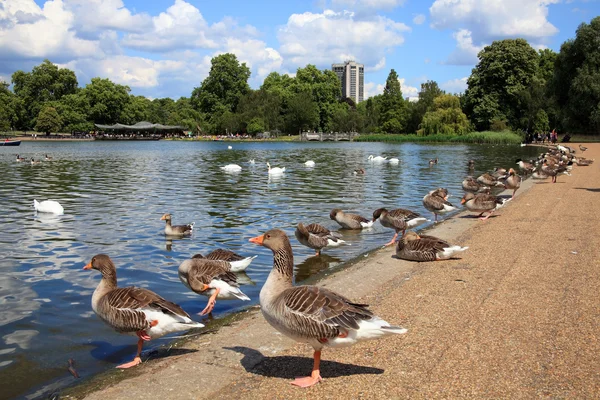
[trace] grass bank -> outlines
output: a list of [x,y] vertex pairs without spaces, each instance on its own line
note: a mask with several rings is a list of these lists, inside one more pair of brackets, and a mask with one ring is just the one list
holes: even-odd
[[419,136],[415,134],[369,134],[361,135],[354,141],[367,142],[419,142],[442,143],[467,143],[490,144],[518,144],[522,142],[521,136],[511,131],[496,132],[490,131],[485,131],[481,132],[473,132],[463,135],[447,135],[441,134],[425,136]]

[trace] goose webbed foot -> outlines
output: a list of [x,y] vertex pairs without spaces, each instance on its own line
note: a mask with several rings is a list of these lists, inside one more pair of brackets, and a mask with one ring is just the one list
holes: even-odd
[[304,388],[312,386],[322,381],[322,377],[320,375],[320,361],[321,351],[319,350],[314,352],[314,360],[313,369],[311,375],[307,377],[296,378],[291,384],[297,386]]

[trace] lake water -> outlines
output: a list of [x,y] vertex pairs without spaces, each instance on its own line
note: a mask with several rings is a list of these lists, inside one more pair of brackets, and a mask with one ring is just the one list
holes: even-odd
[[[206,142],[24,142],[18,147],[0,147],[0,166],[4,180],[0,188],[3,209],[0,215],[0,372],[0,398],[37,397],[75,381],[66,368],[69,357],[75,359],[82,378],[115,366],[134,357],[136,338],[117,334],[91,312],[91,294],[101,279],[98,271],[81,271],[96,253],[106,253],[115,261],[120,286],[133,285],[147,287],[195,314],[205,307],[207,299],[186,289],[177,278],[177,265],[194,254],[223,246],[246,256],[259,255],[247,271],[242,289],[253,301],[218,301],[214,313],[216,317],[258,302],[258,294],[273,264],[270,250],[248,243],[248,239],[274,227],[285,230],[292,239],[298,282],[311,275],[335,267],[390,240],[394,233],[377,223],[371,230],[342,232],[349,246],[327,249],[317,258],[312,250],[299,244],[293,235],[297,222],[318,222],[334,230],[340,227],[328,217],[332,207],[359,213],[368,218],[379,207],[410,209],[432,218],[422,206],[422,198],[429,190],[441,186],[450,189],[451,201],[458,204],[468,159],[476,160],[476,175],[498,166],[513,167],[516,158],[533,158],[540,149],[513,146],[355,143]],[[164,222],[159,219],[166,212],[173,214],[173,224],[196,222],[192,237],[170,241],[163,236]],[[58,199],[66,211],[63,216],[35,215],[32,200]],[[400,165],[368,163],[369,154],[401,158]],[[286,168],[285,176],[269,179],[265,162]],[[37,165],[15,161],[17,152],[24,158],[43,159],[46,153],[54,159]],[[235,174],[224,172],[218,167],[237,162],[244,170]],[[146,343],[145,350],[168,343],[166,339]],[[365,167],[366,175],[352,175],[353,169]],[[317,165],[309,169],[302,164],[311,158]],[[440,163],[430,168],[428,160],[438,157]]]

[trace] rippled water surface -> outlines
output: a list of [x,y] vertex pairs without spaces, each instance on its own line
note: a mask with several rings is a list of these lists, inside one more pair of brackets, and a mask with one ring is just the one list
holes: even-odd
[[[277,143],[161,142],[24,142],[18,147],[0,147],[0,168],[2,172],[0,226],[0,397],[40,396],[75,380],[66,370],[68,358],[76,359],[78,371],[84,377],[133,358],[136,338],[115,333],[91,312],[91,294],[101,278],[97,271],[81,271],[94,254],[108,253],[116,264],[120,286],[144,286],[181,305],[189,314],[201,312],[208,300],[187,290],[177,278],[177,265],[194,254],[223,246],[244,255],[259,255],[242,278],[242,290],[255,302],[272,264],[271,251],[248,243],[248,239],[274,227],[285,230],[291,237],[295,257],[297,281],[336,266],[390,240],[393,232],[376,223],[369,231],[341,231],[349,245],[324,251],[321,257],[314,257],[314,250],[301,246],[293,236],[297,222],[318,222],[332,229],[340,228],[328,216],[333,207],[370,216],[377,207],[407,208],[431,217],[422,206],[422,198],[431,188],[446,186],[454,196],[450,200],[458,204],[468,159],[476,160],[476,175],[497,166],[512,167],[516,158],[534,158],[537,149],[505,146],[353,143]],[[196,222],[192,237],[170,241],[163,235],[164,221],[159,220],[164,212],[172,212],[174,224]],[[33,200],[57,199],[66,211],[61,217],[33,213]],[[246,301],[217,301],[215,317],[249,305]],[[368,163],[369,154],[401,158],[400,165]],[[287,168],[284,176],[269,179],[265,162]],[[46,153],[54,159],[37,165],[15,161],[17,152],[24,158],[43,159]],[[237,174],[226,173],[218,167],[235,162],[244,168]],[[145,345],[146,350],[169,342],[157,339]],[[354,176],[352,170],[363,166],[367,174]],[[302,164],[311,158],[317,165],[308,169]],[[440,163],[430,168],[427,160],[438,157]]]

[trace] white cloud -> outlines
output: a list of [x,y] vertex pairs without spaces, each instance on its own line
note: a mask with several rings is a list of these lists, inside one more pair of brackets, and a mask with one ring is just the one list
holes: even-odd
[[229,38],[223,52],[235,53],[240,62],[245,62],[250,69],[256,66],[257,77],[264,78],[272,71],[279,70],[282,64],[283,60],[280,54],[272,48],[266,46],[265,42],[254,39],[244,40],[236,38]]
[[423,14],[417,14],[413,19],[413,23],[417,25],[420,25],[424,23],[426,19],[426,16]]
[[383,93],[383,91],[385,87],[385,85],[372,82],[366,82],[364,85],[364,98],[367,99]]
[[458,78],[447,81],[441,84],[440,83],[440,88],[444,90],[449,93],[460,93],[464,92],[467,88],[467,77],[462,77],[464,78]]
[[473,53],[495,40],[521,37],[526,39],[534,46],[543,45],[548,42],[549,38],[557,33],[558,29],[548,21],[548,6],[559,2],[559,0],[436,0],[430,8],[431,27],[442,30],[449,29],[455,31],[454,36],[457,41],[457,49],[449,58],[448,63],[467,64],[473,64]]
[[402,33],[411,30],[408,26],[385,17],[375,16],[364,19],[357,19],[354,13],[349,11],[337,12],[330,10],[326,10],[322,13],[312,13],[294,14],[289,17],[287,24],[279,28],[277,36],[281,45],[279,51],[284,56],[284,65],[291,70],[309,63],[322,67],[328,67],[334,62],[341,62],[351,58],[364,64],[366,68],[375,68],[379,66],[386,53],[404,42]]
[[395,8],[403,4],[406,0],[332,0],[332,8],[335,9],[368,10],[390,10]]
[[416,87],[408,85],[405,78],[399,78],[399,80],[403,97],[409,99],[409,101],[414,101],[418,100],[418,97],[419,89]]

